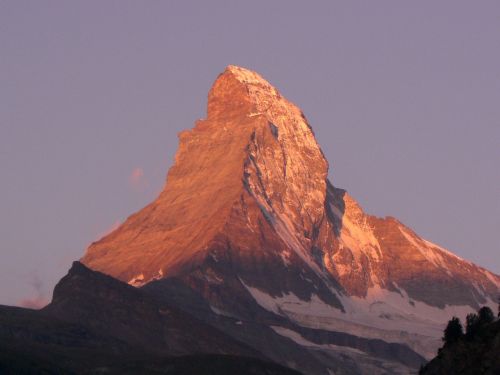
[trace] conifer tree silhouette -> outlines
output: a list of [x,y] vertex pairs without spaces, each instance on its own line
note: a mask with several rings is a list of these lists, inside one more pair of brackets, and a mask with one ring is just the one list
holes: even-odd
[[448,322],[447,326],[444,331],[444,337],[441,339],[445,342],[444,343],[445,346],[453,343],[459,340],[459,339],[463,337],[464,333],[463,332],[463,328],[459,318],[458,317],[454,317]]

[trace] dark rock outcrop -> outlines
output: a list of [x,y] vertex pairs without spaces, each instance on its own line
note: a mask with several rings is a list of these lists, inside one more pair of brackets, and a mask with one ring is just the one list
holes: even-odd
[[69,272],[56,286],[53,301],[42,310],[33,310],[4,306],[0,308],[0,372],[23,373],[23,369],[51,373],[80,373],[129,361],[160,361],[174,356],[189,355],[199,353],[251,357],[262,360],[266,359],[265,355],[234,339],[213,327],[174,307],[154,299],[151,295],[103,274],[91,270],[76,261]]

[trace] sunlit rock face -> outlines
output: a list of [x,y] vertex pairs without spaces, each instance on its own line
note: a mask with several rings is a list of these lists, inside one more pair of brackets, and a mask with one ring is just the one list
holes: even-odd
[[365,297],[369,289],[378,287],[399,293],[403,291],[411,298],[442,309],[447,305],[468,305],[475,308],[494,300],[499,291],[499,277],[482,268],[462,259],[445,249],[420,237],[415,232],[393,217],[381,218],[365,214],[355,200],[345,191],[330,186],[327,203],[339,227],[338,245],[330,246],[327,242],[323,248],[327,249],[325,256],[328,269],[340,282],[350,295]]
[[257,73],[230,65],[216,80],[208,95],[207,119],[197,121],[195,128],[179,133],[179,149],[163,190],[155,201],[131,216],[115,231],[91,245],[82,260],[85,265],[136,286],[141,286],[153,280],[177,277],[199,292],[216,308],[241,316],[248,313],[250,302],[303,326],[355,333],[361,336],[403,343],[429,358],[439,343],[443,323],[453,314],[461,316],[482,304],[493,303],[500,288],[499,277],[423,239],[394,218],[378,218],[367,214],[346,191],[334,187],[328,180],[328,164],[303,113]]

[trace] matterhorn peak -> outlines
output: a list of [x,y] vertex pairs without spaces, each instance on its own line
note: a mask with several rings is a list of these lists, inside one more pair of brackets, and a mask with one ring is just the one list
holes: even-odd
[[[233,65],[229,65],[217,79],[210,90],[208,106],[208,118],[219,115],[227,115],[231,113],[230,108],[237,105],[239,113],[250,117],[263,116],[276,126],[289,126],[295,124],[302,126],[311,130],[301,110],[296,106],[281,95],[277,89],[257,73],[248,69]],[[214,109],[223,106],[223,111]]]
[[[299,108],[288,101],[273,87],[255,72],[230,65],[216,80],[209,93],[207,119],[197,121],[195,128],[179,133],[179,146],[174,165],[169,171],[165,187],[158,199],[130,218],[114,232],[90,246],[82,260],[88,266],[134,284],[140,284],[156,278],[170,276],[190,270],[200,264],[220,245],[221,239],[231,243],[232,248],[253,246],[256,252],[293,252],[317,267],[308,253],[311,247],[313,233],[324,217],[328,165],[309,125]],[[276,242],[276,248],[268,249],[263,240],[264,232],[267,240]]]

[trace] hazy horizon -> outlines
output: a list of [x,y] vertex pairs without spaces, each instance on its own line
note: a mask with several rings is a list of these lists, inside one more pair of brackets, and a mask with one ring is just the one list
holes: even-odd
[[154,199],[163,186],[177,147],[177,132],[194,127],[194,121],[205,116],[206,96],[213,81],[230,63],[257,71],[304,111],[330,164],[329,176],[334,185],[348,190],[369,214],[396,217],[423,237],[498,274],[500,270],[498,231],[500,224],[499,176],[498,169],[500,137],[500,42],[499,3],[454,1],[406,3],[385,1],[375,3],[301,2],[204,3],[186,2],[39,2],[5,1],[0,4],[0,163],[2,174],[0,189],[0,304],[35,304],[50,299],[53,287],[92,242]]

